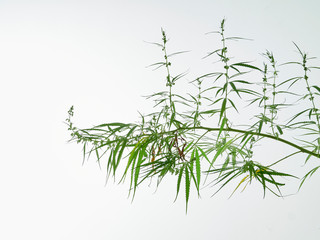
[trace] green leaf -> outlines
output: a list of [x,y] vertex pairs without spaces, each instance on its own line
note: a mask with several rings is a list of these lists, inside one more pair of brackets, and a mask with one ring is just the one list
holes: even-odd
[[236,137],[229,140],[229,141],[225,143],[222,147],[218,149],[213,159],[210,164],[210,168],[211,168],[216,160],[230,145],[240,137]]
[[320,166],[318,166],[314,168],[307,173],[303,178],[299,187],[299,191],[300,189],[304,183],[307,178],[307,177],[311,177],[320,167]]
[[126,124],[118,122],[113,122],[115,123],[111,123],[101,124],[96,126],[92,129],[99,128],[109,126],[116,126],[123,127],[130,126],[130,124]]
[[190,176],[190,182],[192,177],[192,179],[196,187],[198,194],[199,197],[200,195],[200,189],[198,187],[197,181],[195,176],[193,172],[193,163],[189,164],[186,166],[189,167],[190,172],[189,170]]
[[135,194],[137,186],[138,186],[138,180],[140,171],[140,167],[142,163],[144,160],[144,158],[143,158],[145,154],[146,146],[145,146],[140,149],[137,163],[135,167],[134,178],[134,191],[132,200],[133,199],[134,199]]
[[[240,175],[242,173],[239,171],[237,172],[232,176],[224,183],[223,184],[212,196],[214,196],[216,194],[226,185],[233,179]],[[232,171],[228,173],[227,172],[225,176],[224,174],[224,177],[217,182],[220,182],[227,178],[233,173],[237,170],[234,170]]]
[[259,68],[255,66],[249,64],[245,62],[242,62],[233,64],[231,65],[235,66],[240,66],[253,69],[257,70],[262,72],[263,71]]
[[229,83],[234,91],[235,91],[240,98],[241,98],[241,97],[238,90],[233,82],[229,82]]
[[249,82],[244,80],[235,80],[231,82],[235,83],[236,82],[246,84],[253,84]]
[[82,165],[83,165],[85,161],[86,149],[87,142],[85,142],[83,146],[83,161]]
[[[131,152],[130,151],[129,157],[126,168],[122,177],[120,181],[120,182],[124,181],[125,177],[126,177],[127,172],[131,165],[133,165],[134,168],[134,164],[139,152],[139,149],[141,145],[145,140],[146,142],[147,137],[143,137],[145,138],[140,139]],[[131,175],[131,182],[132,184],[132,179],[133,173]]]
[[224,98],[221,106],[220,113],[219,122],[220,122],[224,113],[226,109],[226,106],[227,100],[228,99]]
[[[263,197],[265,198],[267,184],[266,186],[266,179],[262,173],[260,176],[261,181],[260,182],[262,183],[263,189]],[[257,176],[256,178],[259,180],[259,179]]]
[[225,40],[247,40],[252,41],[252,39],[245,38],[239,37],[226,37]]
[[269,169],[269,171],[264,168],[262,169],[264,170],[259,171],[263,174],[267,174],[270,175],[281,176],[285,177],[286,176],[288,177],[299,178],[295,176],[290,174],[280,172],[274,171],[270,171]]
[[228,100],[231,104],[234,109],[238,112],[239,112],[234,103],[231,99],[228,99]]
[[[138,155],[138,152],[140,151],[136,151],[134,155],[134,158],[131,159],[131,162],[129,157],[129,161],[132,163],[131,166],[130,184],[129,193],[128,197],[129,197],[132,189],[132,185],[134,185],[134,174],[136,159]],[[126,167],[130,166],[128,161],[128,166]],[[126,174],[126,171],[125,174],[123,176],[127,175]],[[127,169],[126,170],[127,172]]]
[[128,140],[126,139],[125,139],[122,144],[121,148],[118,154],[116,165],[117,167],[119,164],[121,159],[125,148],[126,148]]
[[179,171],[179,173],[177,181],[177,189],[176,196],[174,201],[176,201],[177,198],[180,190],[180,186],[182,177],[184,170],[185,167],[181,167]]
[[172,82],[174,83],[178,80],[183,77],[188,73],[184,72],[180,74],[179,74],[172,78]]
[[217,141],[218,141],[221,134],[224,129],[224,127],[227,122],[227,118],[224,117],[221,123],[218,135],[217,137]]
[[187,167],[185,167],[185,189],[186,205],[186,212],[187,214],[188,205],[190,190],[190,184],[189,171]]
[[214,51],[209,53],[204,57],[201,59],[204,59],[222,50],[220,49],[218,49]]
[[237,153],[236,150],[232,150],[231,152],[232,160],[232,164],[234,168],[236,164],[236,157]]
[[203,148],[202,150],[199,146],[197,147],[200,152],[201,152],[201,156],[203,156],[210,164],[210,161],[206,154],[203,150]]
[[212,116],[220,111],[221,110],[216,109],[212,109],[212,110],[203,111],[198,114],[211,114],[211,116]]
[[262,128],[263,124],[263,120],[260,120],[259,123],[258,132],[261,133]]
[[294,41],[293,43],[298,50],[301,56],[303,56],[304,55],[300,49]]
[[291,82],[291,83],[288,88],[288,89],[292,87],[298,80],[302,79],[302,77],[292,77],[294,78],[290,78],[277,85],[277,88],[281,86],[282,85],[287,84],[285,83]]
[[318,86],[311,86],[314,88],[320,93],[320,87]]
[[220,171],[219,176],[220,178],[220,176],[224,171],[230,169],[226,166],[228,166],[230,159],[230,158],[229,154],[228,154],[225,161],[222,166]]
[[197,147],[195,151],[196,163],[196,172],[197,180],[197,184],[198,190],[200,185],[201,172],[200,159],[199,154],[197,149]]
[[167,57],[172,57],[170,56],[178,55],[183,53],[187,53],[191,51],[179,51],[181,52],[176,52],[168,55]]
[[281,136],[283,133],[283,132],[280,126],[278,125],[276,125],[277,129]]
[[310,109],[306,109],[306,110],[300,112],[293,116],[287,124],[291,123],[292,121],[302,114],[309,110]]
[[308,115],[309,117],[310,120],[312,115],[313,109],[311,108]]
[[230,65],[230,69],[231,68],[238,72],[239,73],[241,73],[240,70],[239,70],[235,67],[232,65]]
[[117,163],[118,161],[118,157],[116,160],[117,154],[121,145],[121,142],[119,141],[116,146],[113,150],[112,155],[113,155],[112,162],[113,172],[113,176],[115,176],[116,169],[118,165]]

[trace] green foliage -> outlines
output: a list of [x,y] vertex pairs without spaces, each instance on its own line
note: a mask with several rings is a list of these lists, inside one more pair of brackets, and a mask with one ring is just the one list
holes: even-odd
[[[217,192],[240,177],[232,194],[245,183],[245,187],[254,180],[261,184],[264,197],[267,190],[278,196],[282,196],[280,189],[284,184],[278,178],[288,177],[297,178],[293,175],[272,169],[278,163],[288,159],[297,154],[304,154],[307,162],[312,158],[320,160],[320,114],[317,105],[320,101],[320,87],[310,80],[308,75],[312,70],[320,68],[309,65],[311,58],[294,43],[300,57],[300,61],[293,61],[278,65],[274,54],[267,50],[263,55],[268,62],[259,66],[247,61],[233,61],[229,54],[228,41],[243,39],[238,37],[225,37],[225,20],[222,20],[219,31],[211,33],[220,34],[222,46],[218,49],[208,53],[204,58],[217,58],[221,65],[219,70],[201,75],[190,83],[196,88],[195,93],[179,94],[174,89],[176,82],[184,77],[187,73],[171,74],[172,57],[186,52],[167,53],[168,38],[162,29],[162,43],[152,43],[160,48],[164,55],[164,60],[151,65],[157,68],[165,68],[165,78],[166,90],[155,93],[147,97],[155,102],[155,112],[142,116],[139,124],[128,123],[107,123],[86,129],[75,128],[72,122],[73,106],[69,111],[69,116],[66,121],[73,140],[83,145],[84,159],[94,153],[98,161],[107,161],[107,174],[116,177],[116,173],[122,172],[121,183],[130,175],[130,189],[133,199],[139,185],[147,179],[157,178],[159,184],[168,173],[177,177],[176,199],[184,183],[186,207],[187,207],[193,185],[200,197],[200,187],[210,178],[213,185],[219,185]],[[289,145],[294,152],[279,159],[274,159],[273,163],[268,165],[256,161],[254,153],[258,142],[262,144],[267,138],[277,144]],[[234,124],[240,109],[244,109],[240,102],[249,102],[249,107],[254,107],[256,114],[246,118],[250,119],[246,125]],[[294,65],[301,69],[301,76],[294,76],[282,80],[279,75],[279,67]],[[292,115],[288,120],[284,121],[278,115],[288,109]],[[310,171],[302,178],[300,188],[307,178],[312,176],[320,166]],[[281,96],[293,95],[293,100],[285,104]],[[301,92],[301,84],[305,84],[306,92]],[[299,92],[292,91],[295,85],[299,86]],[[119,168],[121,162],[126,164]],[[250,76],[255,76],[252,81]],[[258,75],[260,82],[256,80]]]

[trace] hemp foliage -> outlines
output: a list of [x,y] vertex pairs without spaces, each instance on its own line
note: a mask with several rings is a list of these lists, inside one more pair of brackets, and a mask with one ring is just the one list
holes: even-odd
[[[304,52],[294,43],[299,56],[299,60],[278,65],[272,52],[266,51],[263,55],[266,62],[254,65],[250,62],[236,62],[229,56],[228,41],[242,40],[242,38],[225,36],[225,19],[222,19],[218,32],[212,32],[221,38],[221,47],[209,53],[205,58],[215,58],[219,63],[220,70],[200,75],[189,84],[196,87],[196,93],[183,95],[177,93],[174,88],[177,81],[185,78],[186,73],[175,75],[171,74],[172,57],[185,52],[167,53],[168,37],[162,29],[162,43],[153,43],[160,48],[164,56],[163,60],[150,66],[165,69],[166,90],[155,93],[146,98],[155,101],[154,112],[147,115],[141,115],[140,123],[106,123],[85,129],[80,129],[74,126],[72,119],[74,112],[72,106],[68,112],[69,116],[66,120],[71,136],[71,140],[83,145],[84,159],[94,153],[98,161],[107,161],[106,166],[107,175],[115,177],[117,172],[121,173],[120,182],[124,182],[128,175],[130,184],[129,191],[133,198],[139,185],[146,180],[156,178],[158,185],[167,174],[177,176],[176,198],[182,188],[185,192],[185,199],[187,208],[190,195],[190,187],[194,187],[200,197],[200,187],[205,184],[218,186],[214,194],[235,180],[237,185],[231,195],[240,187],[245,187],[254,180],[260,183],[264,194],[268,191],[278,196],[282,196],[280,188],[285,184],[279,181],[285,177],[298,178],[288,173],[278,171],[274,168],[277,164],[298,154],[304,157],[306,162],[312,159],[320,159],[320,115],[318,107],[320,100],[320,87],[309,78],[310,71],[320,69],[309,64],[314,59]],[[290,154],[274,160],[271,164],[258,163],[254,157],[254,151],[257,145],[263,145],[266,138],[280,145],[288,145],[293,150]],[[236,125],[234,117],[243,107],[241,101],[255,108],[255,115],[246,117],[254,121],[249,124]],[[301,75],[280,79],[279,68],[294,65]],[[312,176],[320,165],[307,172],[301,180],[299,189],[308,177]],[[285,111],[291,113],[290,119],[283,120],[280,116]],[[291,102],[287,103],[283,100],[285,95],[291,95]],[[304,88],[299,87],[299,92],[293,91],[295,85],[303,86]]]

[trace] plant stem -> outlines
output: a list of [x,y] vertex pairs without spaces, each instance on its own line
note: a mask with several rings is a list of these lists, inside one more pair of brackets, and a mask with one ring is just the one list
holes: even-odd
[[[306,66],[307,62],[307,54],[304,53],[302,57],[303,57],[303,61],[302,66],[304,70],[304,74],[305,84],[306,82],[308,92],[310,97],[309,98],[310,102],[311,100],[312,106],[311,113],[314,112],[317,123],[318,130],[319,136],[319,140],[320,138],[320,117],[318,113],[317,114],[318,110],[315,105],[313,93],[312,92],[309,84],[307,72],[310,69]],[[319,145],[317,152],[320,153],[320,147]],[[311,114],[310,115],[311,117]],[[319,144],[319,141],[318,142]]]
[[173,82],[171,80],[171,76],[170,72],[169,67],[171,64],[168,60],[168,57],[166,49],[166,44],[168,40],[167,39],[165,32],[162,29],[163,41],[163,49],[165,61],[165,65],[167,72],[167,84],[165,85],[169,86],[169,94],[170,108],[173,113],[172,104],[172,88]]
[[[229,68],[228,63],[229,59],[227,57],[227,51],[226,42],[224,34],[224,25],[225,19],[223,19],[223,21],[221,23],[221,32],[220,32],[222,39],[223,47],[221,51],[221,59],[223,63],[224,61],[225,77],[225,87],[223,91],[225,91],[225,99],[227,105],[228,96],[229,74],[228,76],[229,71]],[[226,111],[227,107],[226,105],[224,112],[224,118],[227,119],[227,115]],[[226,123],[228,127],[228,120]]]
[[[295,148],[299,150],[304,153],[306,153],[315,157],[320,158],[320,154],[310,151],[300,146],[282,138],[272,135],[268,134],[250,131],[243,130],[239,129],[231,128],[223,128],[222,131],[225,132],[234,132],[259,136],[275,140],[276,141],[278,141]],[[169,133],[177,131],[194,130],[195,129],[201,130],[205,130],[209,132],[218,132],[222,130],[219,128],[199,127],[191,127],[189,128],[180,128],[167,132],[168,133]]]

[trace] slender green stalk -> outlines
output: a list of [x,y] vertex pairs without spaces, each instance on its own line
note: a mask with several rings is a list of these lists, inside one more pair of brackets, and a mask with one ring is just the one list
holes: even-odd
[[[226,40],[224,34],[225,29],[224,28],[225,19],[223,19],[221,23],[221,30],[220,34],[222,39],[222,42],[223,46],[221,52],[221,60],[224,64],[225,74],[224,72],[225,78],[225,84],[223,88],[223,90],[225,93],[224,99],[223,101],[225,104],[225,108],[223,114],[224,114],[224,118],[227,119],[227,110],[228,94],[229,76],[229,64],[228,66],[229,58],[227,57],[227,53]],[[227,122],[226,124],[228,124]]]
[[[267,64],[264,64],[264,70],[263,75],[264,73],[263,80],[263,99],[262,97],[263,101],[263,118],[266,118],[267,102],[268,97],[266,96],[267,86],[267,70],[268,72]],[[264,120],[263,122],[265,122]]]
[[276,90],[276,81],[278,74],[278,72],[276,68],[276,62],[274,58],[274,56],[272,52],[267,51],[266,54],[267,57],[272,67],[272,77],[273,81],[272,86],[272,105],[269,106],[270,111],[271,115],[271,126],[272,132],[274,135],[278,135],[277,134],[275,131],[275,121],[277,113],[276,98],[277,91]]
[[167,81],[166,86],[170,87],[169,88],[169,92],[170,108],[172,107],[172,89],[173,83],[171,79],[171,76],[169,67],[171,66],[171,62],[169,62],[168,57],[166,46],[168,40],[167,39],[165,32],[162,29],[163,41],[163,47],[162,49],[164,53],[165,64],[166,72],[167,70],[167,75],[166,79]]
[[[303,61],[302,65],[304,72],[304,74],[303,79],[304,79],[306,84],[309,97],[309,99],[312,105],[312,109],[310,110],[309,119],[312,114],[312,111],[315,117],[317,125],[319,135],[318,136],[320,140],[320,113],[319,115],[318,110],[316,107],[314,99],[314,96],[311,90],[311,88],[308,80],[309,78],[307,73],[310,69],[307,66],[307,54],[304,53],[302,56],[303,57]],[[320,152],[320,147],[319,145],[318,152],[319,154]]]
[[199,119],[200,114],[201,98],[201,90],[202,92],[201,87],[202,81],[200,79],[196,79],[197,86],[198,90],[198,94],[197,94],[195,99],[193,100],[195,100],[196,108],[194,112],[193,111],[194,116],[193,121],[193,125],[194,127],[202,125],[201,124],[201,123]]

